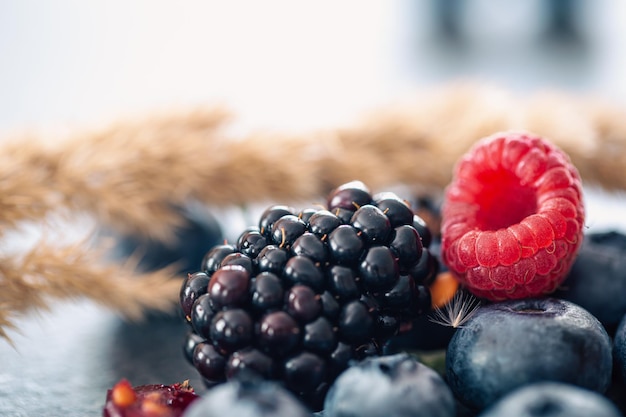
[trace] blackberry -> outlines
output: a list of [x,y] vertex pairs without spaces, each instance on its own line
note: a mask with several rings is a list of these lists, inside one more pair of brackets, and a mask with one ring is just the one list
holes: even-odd
[[438,270],[438,260],[429,250],[430,231],[406,202],[393,193],[385,192],[373,196],[363,183],[355,181],[340,186],[329,194],[326,207],[297,211],[287,205],[274,205],[264,211],[257,224],[241,233],[235,245],[223,244],[208,251],[198,272],[190,275],[183,283],[180,294],[181,308],[191,330],[184,344],[185,355],[210,386],[251,373],[280,382],[314,411],[321,408],[327,390],[337,376],[352,363],[381,353],[385,343],[418,317],[428,312],[431,304],[429,286]]

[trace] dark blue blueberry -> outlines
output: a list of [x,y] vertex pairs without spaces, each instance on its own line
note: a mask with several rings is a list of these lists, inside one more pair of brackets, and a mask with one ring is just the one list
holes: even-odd
[[273,382],[251,378],[250,380],[234,380],[215,387],[209,391],[200,399],[192,403],[185,412],[185,417],[299,417],[311,417],[311,414],[294,395],[278,384]]
[[518,387],[531,383],[549,380],[569,383],[603,393],[607,390],[611,379],[612,365],[611,342],[602,324],[586,310],[570,302],[553,298],[539,298],[508,301],[490,304],[480,307],[455,333],[448,346],[446,356],[446,378],[452,390],[461,402],[474,409],[483,409]]
[[626,235],[611,231],[612,232],[592,233],[586,235],[572,267],[566,279],[558,290],[554,293],[555,297],[569,300],[588,310],[604,324],[610,334],[614,332],[620,320],[626,313]]
[[613,403],[603,396],[595,392],[572,385],[556,382],[537,382],[517,389],[502,398],[482,413],[479,417],[602,417],[621,417],[622,415]]
[[378,417],[382,416],[403,417],[454,417],[456,412],[454,398],[450,390],[439,374],[407,354],[398,354],[391,356],[367,358],[361,362],[350,367],[337,378],[327,394],[324,406],[324,417]]

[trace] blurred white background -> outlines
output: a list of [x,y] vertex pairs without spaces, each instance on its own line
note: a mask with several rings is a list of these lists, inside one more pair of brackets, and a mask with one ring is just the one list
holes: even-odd
[[480,80],[517,90],[528,91],[547,87],[597,93],[619,99],[626,99],[626,85],[622,75],[626,66],[626,51],[622,43],[626,34],[626,4],[618,0],[531,0],[502,2],[495,0],[400,0],[295,2],[286,0],[244,1],[173,1],[169,0],[103,1],[58,0],[53,2],[31,0],[0,0],[0,133],[25,128],[89,125],[135,114],[197,104],[223,103],[234,109],[247,126],[302,128],[339,124],[381,104],[406,96],[420,88],[462,79]]
[[[31,0],[0,0],[0,136],[14,131],[85,127],[152,112],[220,103],[234,110],[241,126],[255,128],[302,129],[342,125],[372,109],[427,88],[460,80],[477,80],[521,92],[555,89],[595,95],[623,103],[626,99],[626,47],[626,3],[616,0],[531,0],[502,2],[497,0],[401,0],[293,2],[288,0],[234,1],[107,0],[103,1],[58,0],[53,2]],[[621,206],[613,197],[591,189],[589,205],[589,225],[595,227],[622,226]]]

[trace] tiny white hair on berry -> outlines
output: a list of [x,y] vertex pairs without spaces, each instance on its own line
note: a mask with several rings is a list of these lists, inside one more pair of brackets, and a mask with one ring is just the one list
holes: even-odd
[[452,299],[447,302],[443,307],[436,307],[428,317],[431,322],[447,327],[460,328],[470,319],[481,305],[480,300],[466,290],[457,290]]

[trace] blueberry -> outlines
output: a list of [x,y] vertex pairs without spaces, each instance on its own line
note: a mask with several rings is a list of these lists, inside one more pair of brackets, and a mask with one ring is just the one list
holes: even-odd
[[478,416],[481,417],[591,417],[621,417],[621,413],[608,399],[598,393],[569,384],[554,382],[538,382],[517,389],[502,398]]
[[513,390],[525,384],[549,380],[567,383],[604,393],[610,384],[612,367],[611,343],[608,335],[601,323],[586,310],[570,302],[553,298],[539,298],[500,302],[480,307],[466,323],[456,331],[447,348],[446,361],[446,378],[453,392],[462,403],[473,409],[483,409]]
[[392,417],[455,417],[455,405],[453,395],[441,377],[435,371],[419,362],[410,355],[404,353],[390,356],[368,358],[344,371],[330,388],[325,401],[324,417],[375,417],[385,416]]
[[619,325],[614,338],[614,342],[613,351],[615,362],[616,367],[616,371],[620,373],[623,382],[626,382],[626,315],[625,315]]
[[310,412],[289,392],[277,384],[269,381],[247,380],[239,381],[235,380],[222,384],[211,389],[200,399],[191,404],[185,412],[185,417],[311,417]]
[[626,236],[617,232],[609,231],[610,232],[592,233],[586,235],[577,257],[568,275],[561,288],[554,293],[555,297],[571,301],[586,309],[599,319],[605,326],[610,334],[614,331],[622,317],[626,314],[626,269]]

